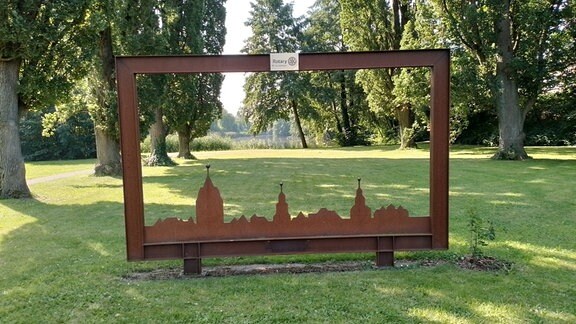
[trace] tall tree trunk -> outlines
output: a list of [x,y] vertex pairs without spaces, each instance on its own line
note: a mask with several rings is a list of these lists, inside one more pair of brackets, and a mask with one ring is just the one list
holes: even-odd
[[346,146],[350,146],[355,144],[355,134],[352,132],[350,119],[348,109],[348,96],[347,92],[345,71],[341,71],[340,86],[340,99],[341,115],[343,124],[343,128],[345,143],[341,143]]
[[0,198],[25,198],[31,196],[25,177],[25,164],[22,156],[19,132],[18,83],[20,60],[0,60]]
[[308,147],[301,123],[301,122],[298,111],[298,105],[296,101],[292,100],[291,104],[295,120],[296,125],[299,133],[299,136],[301,140],[302,146],[304,149],[308,148]]
[[498,112],[499,132],[499,143],[498,152],[491,158],[505,160],[523,160],[529,158],[524,148],[524,143],[525,135],[523,131],[524,121],[524,115],[519,107],[518,92],[518,85],[512,73],[511,63],[514,57],[511,34],[510,7],[510,0],[506,0],[504,4],[507,9],[498,22],[497,31],[497,39],[498,57],[496,73],[496,82],[495,93],[496,107]]
[[414,119],[414,115],[409,105],[404,105],[397,108],[396,113],[399,124],[400,132],[400,143],[401,141],[400,149],[415,148],[417,147],[414,137],[413,127]]
[[95,166],[95,176],[118,176],[122,174],[121,158],[119,152],[119,144],[115,139],[111,138],[107,132],[96,126],[95,127],[95,133],[97,156],[97,162]]
[[335,120],[337,129],[340,134],[343,134],[343,128],[340,120],[340,116],[336,102],[333,100],[331,103],[332,108],[332,112]]
[[178,131],[179,149],[178,158],[189,159],[196,159],[196,157],[192,154],[191,153],[190,147],[191,137],[191,133],[190,129],[183,129]]
[[[110,129],[114,129],[114,124],[107,117],[101,118],[93,118],[95,126],[95,132],[97,156],[97,161],[95,167],[95,176],[118,176],[122,174],[122,169],[119,142],[111,133]],[[110,101],[109,95],[115,91],[114,62],[112,43],[111,27],[109,27],[99,33],[99,57],[101,66],[97,77],[100,79],[95,83],[95,87],[94,91],[98,100],[99,111],[92,114],[106,116],[108,111],[114,108]],[[106,124],[98,126],[97,122]]]
[[171,160],[167,153],[166,136],[166,128],[164,124],[162,119],[163,115],[161,109],[157,108],[155,111],[155,121],[150,127],[150,140],[151,150],[150,155],[146,161],[145,165],[150,166],[171,166],[177,164]]

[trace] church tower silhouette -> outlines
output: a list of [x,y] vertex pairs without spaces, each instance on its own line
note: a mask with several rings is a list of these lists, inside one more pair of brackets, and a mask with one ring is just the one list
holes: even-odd
[[283,192],[283,183],[280,183],[280,192],[278,196],[278,202],[276,205],[276,210],[275,214],[273,218],[274,223],[281,224],[286,224],[290,222],[291,218],[291,217],[288,211],[288,205],[286,201],[286,197],[284,193]]
[[356,191],[355,203],[353,207],[351,208],[350,213],[350,217],[352,221],[359,222],[369,221],[371,218],[371,210],[366,204],[365,197],[363,196],[363,192],[360,185],[361,184],[361,180],[359,177],[358,182],[358,187]]
[[206,165],[207,173],[205,182],[202,188],[199,190],[196,202],[196,221],[198,225],[205,226],[217,226],[224,223],[224,213],[223,200],[217,187],[215,187],[210,178],[209,171],[211,165]]

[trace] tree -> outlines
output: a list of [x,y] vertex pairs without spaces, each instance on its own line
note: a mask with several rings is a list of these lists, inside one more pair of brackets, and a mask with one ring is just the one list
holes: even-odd
[[[335,133],[339,144],[343,146],[366,144],[366,139],[361,135],[366,133],[366,129],[362,126],[361,116],[367,113],[364,94],[356,83],[355,71],[329,71],[325,72],[316,72],[312,73],[310,82],[311,86],[307,88],[310,101],[318,118],[313,118],[312,121],[317,129],[324,133]],[[344,52],[349,49],[344,42],[340,21],[340,5],[338,0],[317,0],[311,9],[304,33],[304,50],[312,52]]]
[[[219,98],[224,75],[217,73],[200,73],[192,75],[173,75],[169,77],[164,100],[164,112],[169,126],[177,131],[179,139],[179,152],[178,157],[189,159],[195,158],[190,151],[190,144],[194,138],[206,135],[212,122],[221,116],[222,110],[222,104]],[[177,1],[171,9],[170,18],[165,27],[168,31],[170,53],[177,54],[193,54],[216,55],[222,53],[226,34],[225,21],[226,13],[223,0],[207,0],[205,1]]]
[[435,4],[458,43],[475,56],[477,64],[486,72],[491,97],[497,110],[499,134],[498,152],[492,157],[498,159],[521,160],[529,158],[524,148],[524,124],[527,114],[534,106],[554,72],[564,70],[568,63],[570,46],[565,46],[567,40],[573,42],[568,35],[570,29],[568,19],[573,19],[572,2],[563,0],[495,1],[476,1],[434,0]]
[[[397,50],[401,48],[401,43],[406,24],[414,17],[415,5],[412,0],[365,0],[361,1],[341,0],[342,9],[341,16],[341,23],[345,41],[352,50],[361,51]],[[414,134],[413,127],[415,115],[410,106],[404,102],[399,102],[395,98],[394,92],[395,86],[394,77],[400,73],[401,69],[380,69],[376,70],[360,70],[356,76],[358,81],[363,87],[367,95],[367,99],[371,109],[376,115],[382,115],[386,118],[391,115],[398,121],[401,144],[401,148],[413,147],[415,143],[411,135]],[[380,127],[388,125],[385,123],[381,123]]]
[[[402,146],[411,147],[416,147],[415,139],[418,133],[425,133],[428,128],[430,112],[430,70],[426,68],[412,68],[410,69],[402,69],[391,77],[394,87],[392,91],[393,103],[396,108],[396,117],[401,125],[410,125],[410,127],[400,127],[400,137]],[[442,40],[442,28],[431,7],[422,0],[413,1],[412,19],[406,22],[403,28],[400,49],[414,49],[447,47]]]
[[[158,50],[158,25],[156,17],[158,1],[154,0],[144,0],[137,3],[130,1],[98,0],[89,1],[87,27],[91,32],[91,41],[86,44],[86,49],[90,51],[91,57],[83,62],[85,66],[89,66],[90,72],[81,82],[77,82],[73,91],[74,97],[71,103],[58,106],[56,112],[51,114],[54,120],[65,120],[80,111],[88,111],[94,123],[94,130],[97,153],[97,161],[95,167],[95,176],[119,176],[122,172],[119,142],[119,132],[114,55],[138,55],[153,54]],[[141,113],[141,128],[147,128],[150,123],[152,112],[142,108]]]
[[20,113],[29,109],[40,109],[54,105],[63,100],[73,85],[73,81],[80,78],[85,72],[85,66],[80,62],[87,61],[89,53],[85,50],[87,42],[90,38],[85,25],[87,1],[80,0],[66,1],[15,1],[5,0],[0,3],[0,87],[0,198],[14,198],[29,197],[31,194],[25,179],[25,168],[21,150],[18,126]]
[[[292,117],[296,125],[303,148],[308,147],[302,124],[302,115],[309,106],[306,102],[304,92],[308,83],[307,75],[291,72],[269,72],[252,74],[247,77],[244,87],[246,95],[241,112],[245,118],[252,123],[251,132],[257,134],[269,128],[278,119],[288,119]],[[296,52],[299,48],[299,44],[301,37],[301,27],[298,21],[292,17],[292,4],[284,4],[282,0],[258,0],[250,4],[252,7],[250,19],[245,23],[252,28],[252,36],[248,38],[243,52],[251,54],[262,54],[288,52]]]
[[116,91],[116,82],[114,74],[114,42],[112,30],[113,25],[109,13],[113,12],[114,6],[108,1],[99,1],[95,4],[103,6],[95,9],[94,17],[98,17],[101,25],[98,32],[97,52],[92,61],[92,72],[90,76],[89,88],[87,98],[90,102],[87,103],[88,110],[94,122],[94,129],[97,152],[97,161],[95,167],[95,176],[119,176],[122,172],[120,154],[117,112]]
[[87,106],[94,123],[94,129],[97,152],[97,161],[95,167],[95,176],[116,176],[121,175],[122,171],[119,142],[119,128],[117,115],[116,88],[114,57],[115,50],[113,26],[122,25],[113,21],[117,16],[129,18],[129,15],[114,15],[113,12],[121,12],[113,1],[103,0],[93,1],[92,16],[92,24],[97,31],[98,38],[96,52],[92,61],[92,69],[87,96],[88,101]]
[[[131,1],[126,1],[123,10],[126,14],[125,18],[121,20],[120,31],[120,43],[123,47],[121,52],[133,55],[151,55],[170,54],[170,39],[172,31],[169,27],[173,15],[183,8],[174,5],[175,1],[141,0],[138,4]],[[168,165],[175,165],[167,153],[166,137],[168,133],[168,126],[164,117],[164,102],[168,79],[168,75],[138,75],[137,80],[137,87],[140,113],[150,116],[149,132],[151,151],[145,162],[147,166]]]

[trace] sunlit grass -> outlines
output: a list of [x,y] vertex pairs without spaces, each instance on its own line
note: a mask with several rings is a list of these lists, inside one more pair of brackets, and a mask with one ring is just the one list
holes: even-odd
[[77,160],[55,161],[48,161],[34,162],[26,163],[26,179],[32,179],[63,173],[86,170],[93,170],[96,160],[92,159],[88,159],[84,160]]
[[[218,278],[127,281],[122,277],[130,273],[182,267],[181,261],[126,263],[122,187],[122,179],[83,175],[30,185],[35,199],[0,201],[0,323],[111,322],[276,323],[313,322],[348,323],[414,322],[477,323],[576,322],[576,241],[574,237],[576,218],[573,181],[576,177],[576,148],[527,148],[534,160],[519,162],[491,161],[492,148],[452,147],[450,166],[450,251],[398,253],[399,260],[438,260],[440,264],[430,267],[412,266],[399,269],[317,274],[249,276]],[[428,151],[424,149],[401,151],[387,147],[338,149],[199,152],[197,161],[177,160],[181,165],[171,168],[143,168],[147,223],[165,217],[194,217],[194,200],[206,174],[205,164],[211,164],[210,175],[224,197],[226,214],[231,217],[247,214],[272,215],[281,181],[292,212],[316,212],[319,207],[327,207],[347,216],[360,176],[368,205],[374,209],[389,203],[401,204],[416,213],[425,213],[428,208]],[[469,252],[468,212],[470,208],[496,225],[496,240],[484,248],[485,254],[514,263],[510,272],[482,272],[459,269],[453,261]],[[303,255],[205,260],[205,266],[258,263],[316,262],[335,260],[373,260],[370,254],[339,254],[335,255]],[[29,178],[92,168],[94,161],[33,163],[27,165]]]

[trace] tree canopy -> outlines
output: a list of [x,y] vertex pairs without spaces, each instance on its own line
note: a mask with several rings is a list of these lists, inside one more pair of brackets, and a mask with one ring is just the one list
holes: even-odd
[[[576,23],[573,2],[565,0],[487,1],[426,0],[317,0],[305,17],[293,17],[293,5],[282,0],[253,0],[247,24],[253,30],[244,47],[244,53],[363,51],[450,47],[452,54],[452,90],[451,139],[457,142],[498,144],[495,159],[527,159],[524,144],[572,144],[576,142],[575,92],[576,76]],[[96,174],[118,175],[120,166],[114,68],[114,55],[221,54],[225,39],[225,0],[113,1],[109,0],[27,1],[0,0],[0,172],[0,197],[29,197],[30,193],[25,180],[25,169],[20,146],[19,121],[25,111],[48,111],[43,123],[56,131],[62,122],[88,111],[93,121],[98,160]],[[399,142],[402,147],[410,147],[418,140],[426,140],[429,115],[429,71],[425,69],[378,69],[357,71],[249,73],[244,88],[246,94],[241,113],[249,122],[252,134],[269,130],[281,120],[291,120],[305,148],[310,136],[335,139],[341,145],[365,144],[372,141]],[[188,145],[193,138],[206,134],[213,121],[223,115],[219,98],[223,77],[219,74],[138,76],[141,128],[159,140],[159,153],[164,154],[161,142],[168,132],[178,132],[180,139],[180,156],[191,157]]]
[[[302,124],[301,116],[309,106],[305,100],[304,92],[307,82],[307,75],[291,72],[253,73],[247,77],[244,88],[246,95],[241,112],[252,124],[251,132],[258,133],[270,127],[275,120],[293,118],[296,125],[303,148],[308,147]],[[249,20],[245,23],[252,28],[252,34],[247,40],[243,52],[250,54],[285,53],[295,52],[299,50],[302,39],[301,28],[301,22],[293,17],[292,4],[286,4],[281,0],[257,0],[251,4],[252,8]]]

